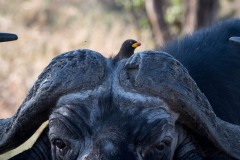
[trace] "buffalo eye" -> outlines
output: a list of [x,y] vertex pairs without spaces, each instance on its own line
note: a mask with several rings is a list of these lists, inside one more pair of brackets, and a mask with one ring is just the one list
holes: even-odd
[[59,149],[64,149],[66,145],[63,141],[64,140],[59,139],[55,139],[57,140],[54,140],[53,144]]
[[161,143],[157,145],[156,144],[155,149],[157,149],[159,151],[163,151],[165,147],[165,144],[163,143]]
[[172,142],[172,138],[170,137],[165,137],[161,142],[154,147],[155,149],[159,151],[163,151],[166,147],[170,146]]
[[172,142],[172,138],[170,137],[165,137],[162,141],[166,146],[170,146]]

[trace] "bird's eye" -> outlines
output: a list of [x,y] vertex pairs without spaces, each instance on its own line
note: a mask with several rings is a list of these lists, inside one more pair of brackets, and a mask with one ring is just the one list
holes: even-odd
[[63,141],[64,140],[59,139],[55,139],[57,140],[54,140],[53,145],[54,145],[59,149],[64,149],[66,145]]
[[133,42],[130,42],[131,45]]

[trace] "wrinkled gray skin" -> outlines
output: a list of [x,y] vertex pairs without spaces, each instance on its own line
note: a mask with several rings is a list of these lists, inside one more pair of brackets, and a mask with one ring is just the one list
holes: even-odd
[[[42,73],[18,111],[12,118],[1,120],[1,135],[0,152],[3,153],[16,147],[27,139],[45,120],[49,119],[49,132],[47,128],[32,148],[13,158],[14,159],[84,159],[88,160],[93,159],[111,160],[120,159],[138,160],[159,159],[201,159],[209,152],[238,158],[240,151],[235,147],[239,147],[239,140],[240,127],[223,121],[215,116],[206,98],[200,91],[183,66],[171,56],[163,52],[147,51],[136,54],[128,59],[123,59],[113,66],[111,59],[106,59],[96,52],[89,50],[77,50],[57,56]],[[197,135],[201,139],[206,139],[212,147],[211,151],[204,148],[204,144],[197,143]],[[51,154],[49,148],[51,143]]]
[[180,159],[184,160],[211,159],[240,159],[240,126],[226,122],[217,117],[206,97],[199,89],[182,64],[167,53],[156,51],[146,51],[135,54],[127,59],[123,59],[113,64],[113,60],[105,58],[95,51],[87,50],[75,50],[58,56],[49,64],[38,78],[31,90],[15,115],[11,118],[0,120],[0,154],[15,148],[27,140],[45,120],[49,120],[49,124],[35,143],[32,148],[17,155],[11,159],[35,160],[40,159],[75,160],[139,160]]

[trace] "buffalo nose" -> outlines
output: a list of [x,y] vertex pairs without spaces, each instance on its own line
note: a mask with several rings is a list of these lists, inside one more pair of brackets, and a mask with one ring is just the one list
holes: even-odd
[[137,160],[137,158],[134,153],[130,150],[129,149],[128,144],[127,146],[124,142],[118,141],[117,142],[110,140],[103,140],[102,142],[101,140],[100,150],[102,157],[105,157],[102,159],[109,160]]
[[111,141],[104,141],[102,145],[102,148],[103,152],[112,154],[113,155],[116,151],[117,150],[118,150]]

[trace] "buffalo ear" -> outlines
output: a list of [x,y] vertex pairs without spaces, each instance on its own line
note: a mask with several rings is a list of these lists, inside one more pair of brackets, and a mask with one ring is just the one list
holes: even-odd
[[46,67],[37,80],[24,101],[21,105],[17,112],[13,117],[5,119],[0,119],[0,154],[1,154],[15,148],[27,140],[39,127],[42,123],[48,120],[50,114],[54,108],[57,102],[60,97],[69,93],[82,91],[85,90],[93,90],[102,83],[105,77],[105,71],[107,60],[100,54],[94,51],[84,49],[82,50],[77,50],[68,52],[60,55],[53,59],[50,64]]
[[51,145],[48,136],[49,129],[47,125],[44,130],[43,130],[38,138],[34,144],[30,149],[26,150],[19,154],[11,158],[10,160],[32,160],[36,159],[43,160],[50,160],[51,158]]

